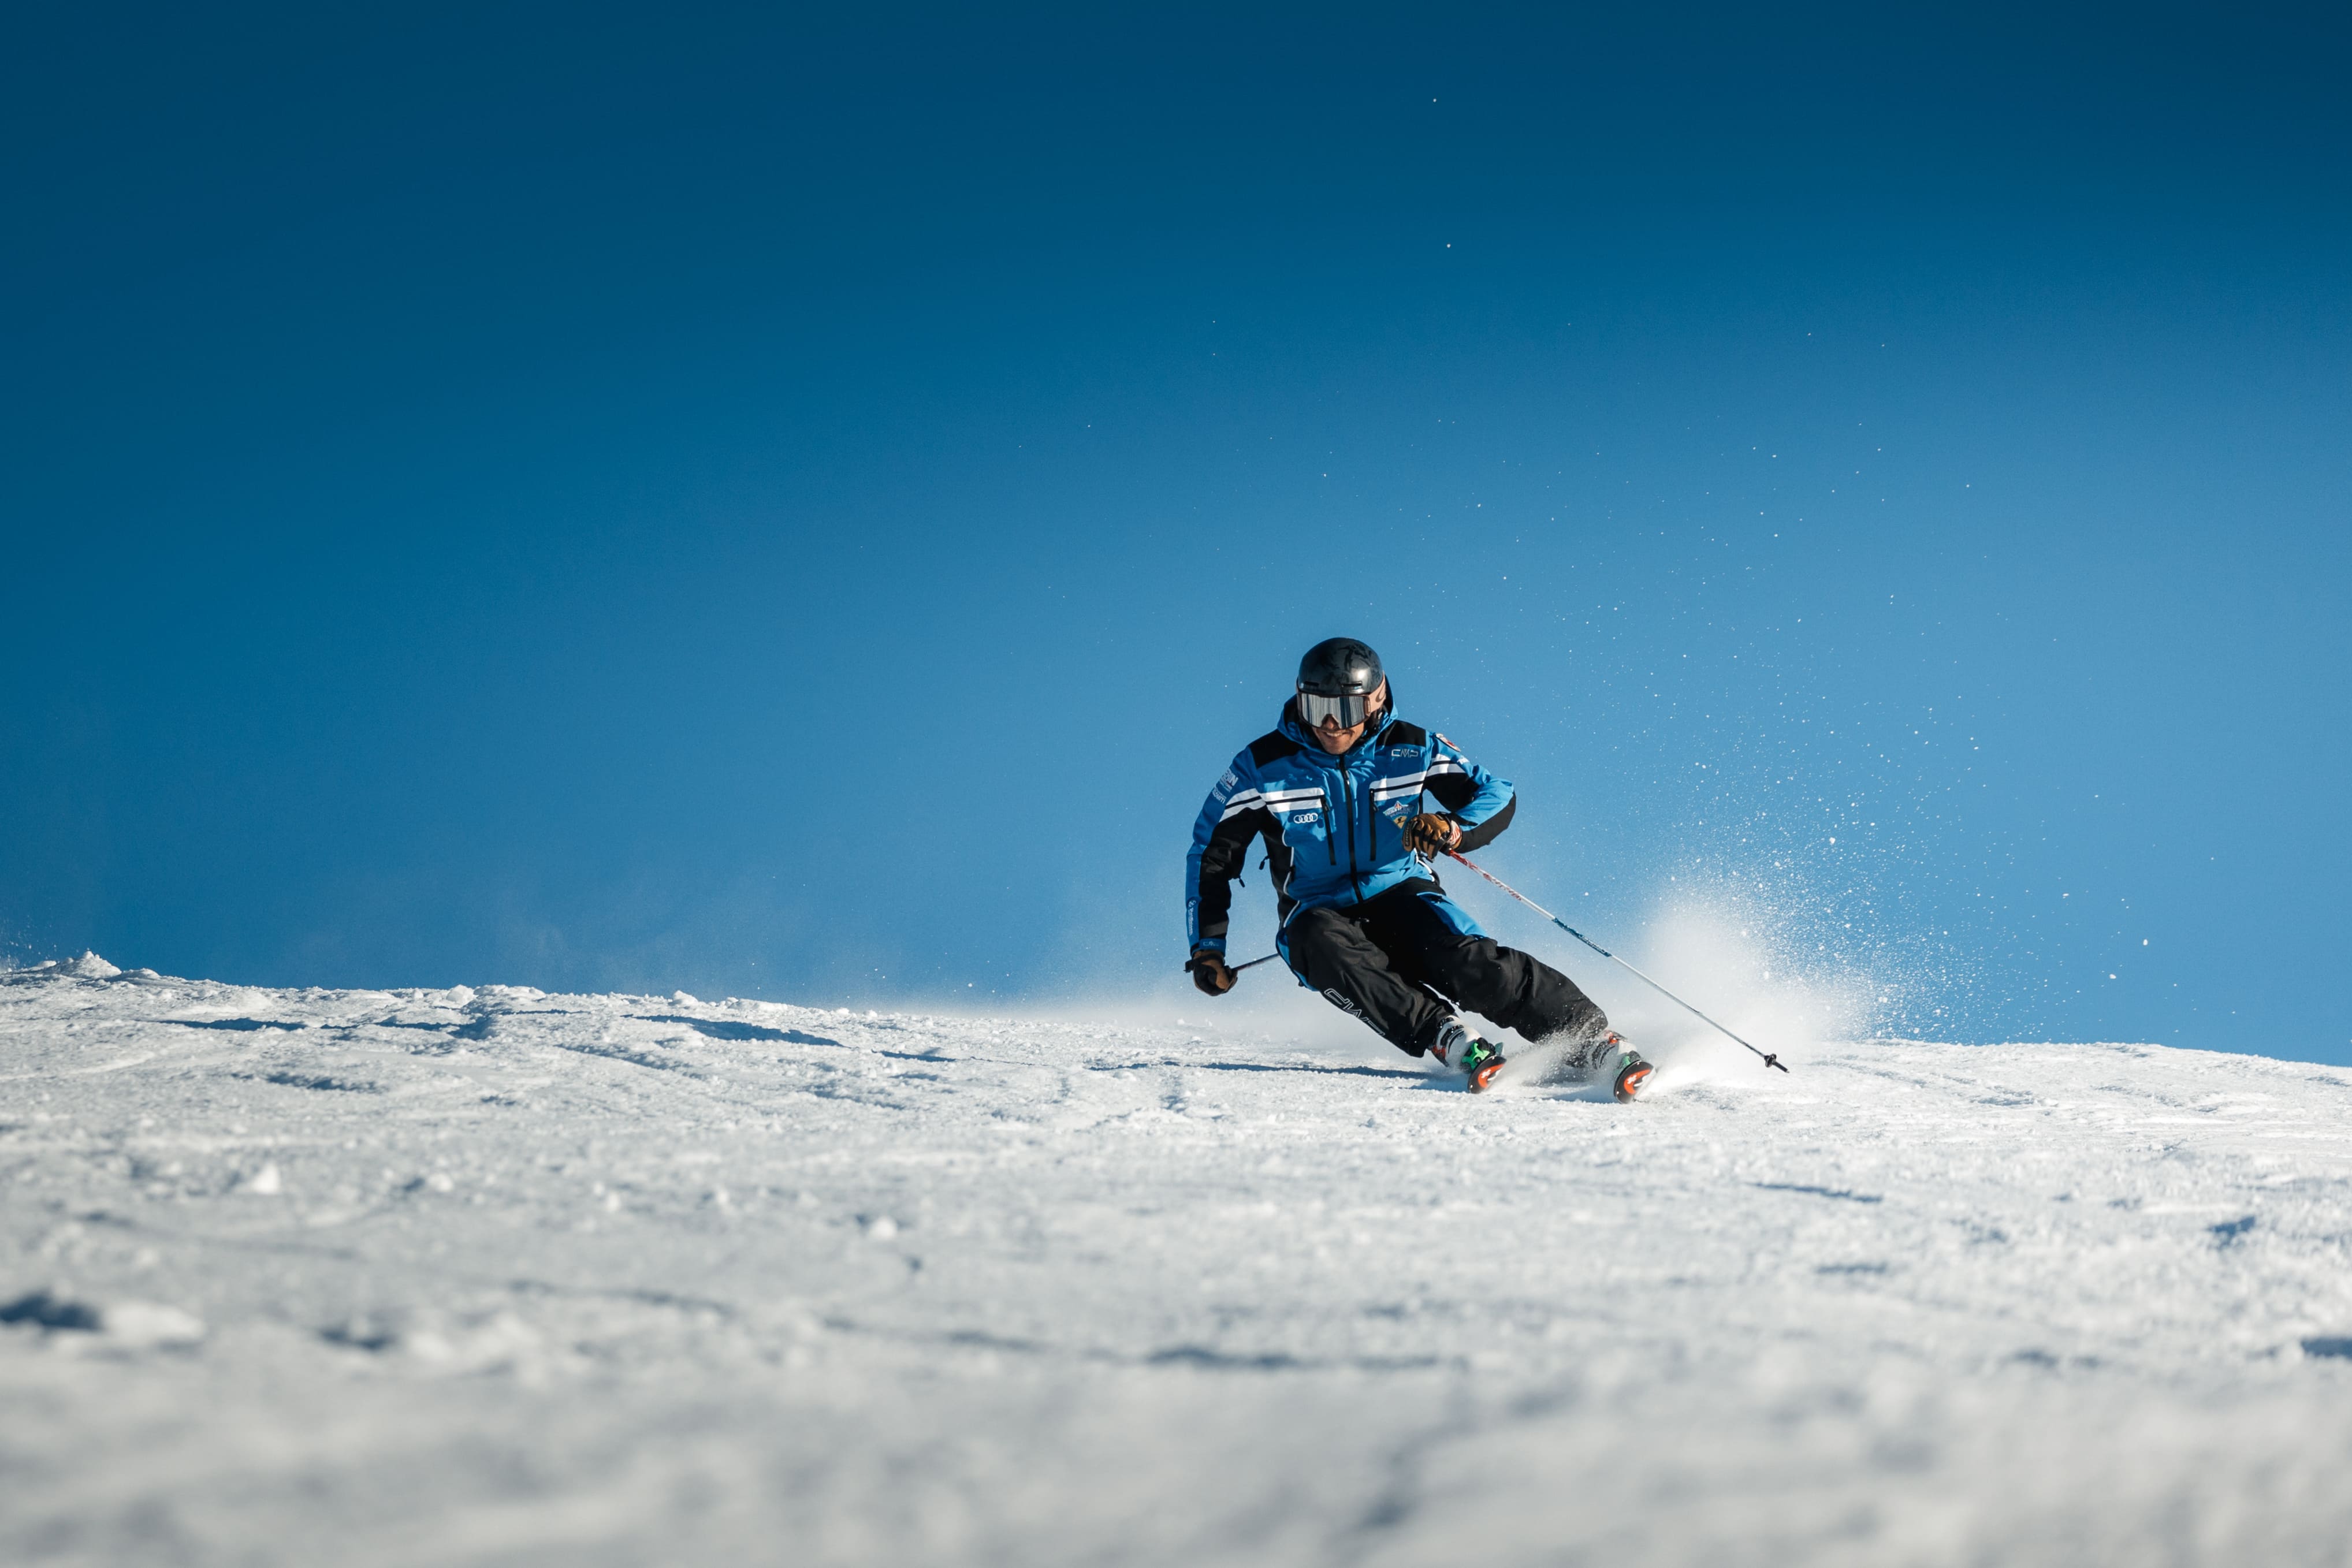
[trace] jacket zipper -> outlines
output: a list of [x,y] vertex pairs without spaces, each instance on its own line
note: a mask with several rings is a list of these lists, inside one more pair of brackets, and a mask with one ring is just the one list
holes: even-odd
[[1349,835],[1350,859],[1350,877],[1360,904],[1364,896],[1358,854],[1357,841],[1352,800],[1349,800],[1349,775],[1343,763],[1340,774],[1340,784],[1343,801],[1347,801]]

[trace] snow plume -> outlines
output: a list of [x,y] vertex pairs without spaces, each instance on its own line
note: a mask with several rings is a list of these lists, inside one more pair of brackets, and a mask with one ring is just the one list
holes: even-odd
[[1892,894],[1849,873],[1833,878],[1783,862],[1759,875],[1704,861],[1676,870],[1643,923],[1644,947],[1664,962],[1711,967],[1804,1010],[1819,1038],[1851,1039],[1872,1035],[1944,1040],[1966,1039],[1969,1019],[2000,999],[1989,998],[1980,956],[1916,904],[1897,871]]
[[[1888,984],[1844,962],[1824,959],[1788,928],[1767,925],[1729,894],[1708,894],[1695,891],[1672,894],[1646,921],[1632,951],[1613,947],[1673,994],[1765,1051],[1799,1050],[1865,1037],[1874,1031],[1874,1007]],[[1748,1061],[1747,1053],[1683,1009],[1612,965],[1623,1001],[1611,1009],[1626,1030],[1661,1042],[1687,1040],[1692,1051],[1721,1051]]]
[[[1626,933],[1585,932],[1657,984],[1654,986],[1547,925],[1527,930],[1533,915],[1494,932],[1509,946],[1527,947],[1568,974],[1603,1008],[1612,1025],[1660,1067],[1653,1092],[1722,1078],[1751,1079],[1760,1064],[1756,1057],[1688,1009],[1696,1009],[1763,1051],[1800,1064],[1831,1047],[1870,1036],[1879,998],[1889,994],[1887,983],[1843,964],[1821,961],[1794,933],[1762,921],[1730,892],[1677,888]],[[1566,1056],[1572,1047],[1563,1044],[1513,1051],[1537,1071],[1528,1081],[1544,1080],[1537,1057]]]

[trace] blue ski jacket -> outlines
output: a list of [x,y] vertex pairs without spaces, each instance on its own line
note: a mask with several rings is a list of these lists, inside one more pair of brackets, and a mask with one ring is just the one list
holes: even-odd
[[1241,873],[1253,838],[1265,841],[1283,932],[1300,908],[1354,905],[1411,879],[1433,879],[1433,862],[1404,848],[1401,822],[1421,810],[1424,790],[1463,828],[1463,850],[1478,849],[1504,831],[1516,808],[1512,785],[1478,767],[1442,736],[1390,716],[1381,719],[1343,755],[1326,753],[1300,723],[1295,702],[1286,705],[1279,726],[1239,753],[1211,790],[1194,829],[1184,875],[1188,949],[1224,952],[1233,882]]

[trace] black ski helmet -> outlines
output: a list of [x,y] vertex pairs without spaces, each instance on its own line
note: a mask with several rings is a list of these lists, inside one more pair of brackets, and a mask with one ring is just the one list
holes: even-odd
[[1367,644],[1350,638],[1331,638],[1314,646],[1301,660],[1293,706],[1300,722],[1312,731],[1328,721],[1349,730],[1379,716],[1372,705],[1374,695],[1381,690],[1385,677],[1378,655]]
[[1297,672],[1297,691],[1324,696],[1360,695],[1369,697],[1381,685],[1385,676],[1378,654],[1363,642],[1339,636],[1318,643],[1303,656]]

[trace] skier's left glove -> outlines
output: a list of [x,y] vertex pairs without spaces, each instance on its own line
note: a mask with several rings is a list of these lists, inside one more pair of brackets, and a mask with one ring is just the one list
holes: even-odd
[[1460,825],[1451,817],[1436,813],[1420,813],[1408,819],[1402,824],[1405,846],[1411,852],[1434,856],[1453,851],[1460,844],[1463,836]]
[[1237,981],[1235,972],[1227,966],[1223,956],[1212,949],[1203,948],[1197,951],[1184,967],[1192,975],[1196,987],[1205,994],[1213,997],[1230,991]]

